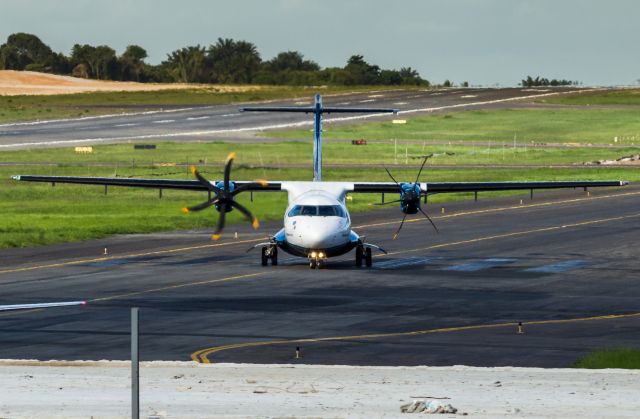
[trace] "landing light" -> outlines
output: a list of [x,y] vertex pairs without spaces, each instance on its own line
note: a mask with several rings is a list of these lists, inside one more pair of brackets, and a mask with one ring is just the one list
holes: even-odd
[[324,258],[324,254],[323,252],[319,252],[318,255],[319,258]]
[[314,258],[315,258],[317,254],[316,253],[314,250],[312,253],[311,251],[311,257]]

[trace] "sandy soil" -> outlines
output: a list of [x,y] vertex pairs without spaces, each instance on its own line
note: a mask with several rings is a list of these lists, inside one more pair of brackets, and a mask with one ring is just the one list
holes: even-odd
[[[400,413],[400,406],[416,399],[441,401],[458,409],[457,414],[439,415],[447,417],[498,418],[506,417],[529,418],[637,418],[640,410],[640,371],[512,368],[434,367],[373,367],[227,364],[203,365],[190,362],[155,362],[141,364],[141,417],[205,418],[312,417],[410,418],[418,414]],[[31,417],[63,418],[96,417],[126,417],[130,415],[130,364],[123,362],[51,363],[0,361],[0,417],[20,418]]]
[[26,71],[0,70],[0,95],[45,95],[81,93],[103,91],[149,91],[183,89],[196,89],[215,88],[216,91],[225,92],[256,90],[261,88],[256,86],[240,86],[188,84],[173,83],[167,84],[124,82],[91,80],[73,77]]

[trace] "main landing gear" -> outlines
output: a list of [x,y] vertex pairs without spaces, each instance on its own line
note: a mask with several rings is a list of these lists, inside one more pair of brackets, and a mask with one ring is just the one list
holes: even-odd
[[362,267],[363,259],[366,267],[372,267],[372,251],[371,247],[366,247],[362,245],[357,245],[355,252],[355,262],[357,267]]
[[278,266],[278,250],[276,245],[272,245],[270,246],[263,246],[261,250],[261,262],[262,266],[267,266],[270,259],[271,261],[271,266]]

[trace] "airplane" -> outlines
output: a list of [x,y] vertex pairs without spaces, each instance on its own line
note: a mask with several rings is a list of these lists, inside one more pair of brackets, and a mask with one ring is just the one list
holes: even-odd
[[346,195],[352,193],[399,193],[398,199],[390,203],[398,203],[403,217],[393,239],[397,238],[407,216],[419,213],[426,218],[437,232],[437,227],[421,206],[421,199],[431,194],[467,192],[604,187],[626,186],[629,182],[616,180],[605,181],[493,182],[419,182],[421,173],[429,156],[425,156],[417,176],[413,182],[398,182],[389,170],[385,168],[392,182],[374,182],[322,181],[322,115],[333,113],[372,113],[379,114],[398,113],[399,109],[323,107],[321,95],[316,94],[314,106],[274,107],[241,107],[240,112],[297,112],[314,115],[313,181],[231,181],[231,167],[236,156],[233,152],[226,158],[223,180],[210,181],[201,175],[195,166],[190,169],[196,180],[120,178],[51,176],[16,175],[11,178],[18,181],[119,186],[200,191],[208,192],[208,199],[200,204],[183,208],[183,212],[199,211],[213,206],[219,213],[218,223],[211,239],[219,240],[225,225],[226,213],[235,209],[245,216],[256,230],[260,223],[247,208],[234,199],[240,193],[250,191],[284,191],[288,193],[288,205],[284,214],[284,225],[279,231],[269,237],[268,241],[258,244],[249,249],[261,247],[261,265],[278,265],[278,249],[292,255],[307,258],[311,269],[325,267],[328,258],[343,255],[355,249],[355,263],[356,267],[372,267],[372,249],[387,253],[379,246],[368,242],[352,230],[351,220],[346,204]]

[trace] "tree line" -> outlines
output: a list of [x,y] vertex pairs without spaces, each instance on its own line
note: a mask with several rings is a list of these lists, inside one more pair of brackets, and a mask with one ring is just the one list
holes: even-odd
[[524,87],[550,86],[568,86],[577,85],[580,83],[577,81],[573,81],[562,79],[552,79],[550,80],[546,78],[542,78],[538,76],[535,79],[528,75],[527,78],[522,80],[520,84]]
[[430,86],[429,81],[421,78],[418,72],[410,67],[403,67],[398,70],[381,69],[378,65],[367,63],[362,55],[351,55],[344,67],[321,68],[315,61],[306,60],[301,52],[293,51],[282,52],[264,62],[254,44],[246,41],[220,38],[208,47],[198,45],[185,47],[168,53],[166,60],[158,65],[146,64],[147,51],[139,45],[129,45],[121,55],[107,45],[94,46],[86,44],[75,44],[68,56],[62,53],[55,52],[35,35],[26,33],[13,33],[0,48],[0,69],[25,70],[104,80],[150,82],[215,83],[293,85],[414,85]]

